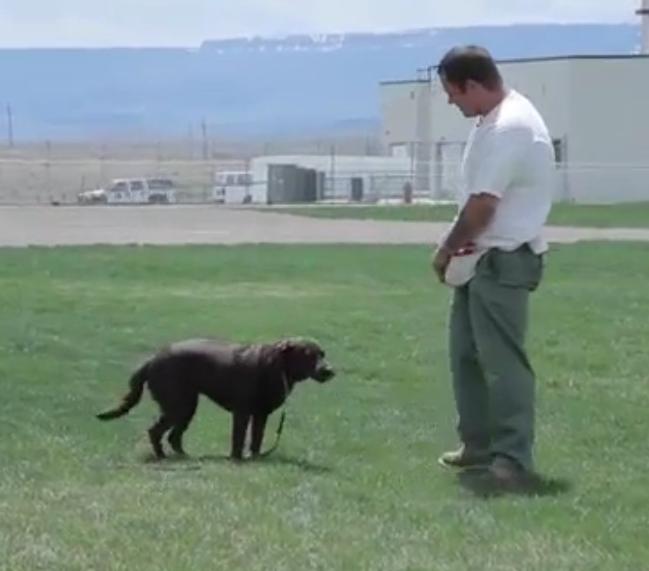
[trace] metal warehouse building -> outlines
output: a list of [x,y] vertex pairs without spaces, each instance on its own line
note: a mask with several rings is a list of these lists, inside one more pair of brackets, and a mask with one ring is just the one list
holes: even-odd
[[[530,98],[544,117],[554,142],[557,165],[556,200],[597,203],[649,200],[649,55],[624,56],[585,56],[499,61],[498,65],[506,84]],[[381,84],[381,99],[384,141],[393,155],[410,157],[414,163],[414,187],[421,192],[429,192],[433,198],[452,198],[457,184],[457,173],[464,145],[472,120],[464,118],[456,107],[449,105],[434,68],[429,68],[424,77],[410,81],[386,81]]]

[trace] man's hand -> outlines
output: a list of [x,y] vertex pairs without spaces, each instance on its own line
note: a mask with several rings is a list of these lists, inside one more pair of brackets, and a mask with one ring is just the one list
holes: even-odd
[[444,281],[446,270],[451,260],[452,254],[447,248],[442,245],[436,251],[433,255],[432,262],[432,266],[440,282],[444,284]]
[[445,240],[443,240],[433,256],[432,266],[439,280],[444,283],[445,273],[453,255],[462,249],[472,245],[476,237],[481,234],[488,225],[493,217],[499,201],[497,196],[487,193],[472,194],[459,215]]

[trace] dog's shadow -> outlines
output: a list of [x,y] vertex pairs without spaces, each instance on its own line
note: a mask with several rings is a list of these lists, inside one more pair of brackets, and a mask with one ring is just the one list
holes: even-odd
[[248,458],[238,461],[233,461],[228,455],[205,455],[199,456],[193,459],[199,463],[212,462],[235,463],[242,466],[284,465],[286,465],[298,468],[306,472],[320,474],[329,473],[332,471],[330,467],[314,463],[306,459],[290,457],[280,453],[270,455],[253,458]]
[[276,454],[267,456],[255,461],[256,462],[272,464],[279,464],[292,466],[300,469],[306,472],[322,474],[331,473],[332,471],[331,467],[314,463],[308,460],[301,458],[296,458],[280,454]]
[[234,461],[230,456],[210,454],[197,456],[170,456],[160,459],[151,454],[146,456],[142,460],[142,464],[157,470],[170,471],[199,470],[207,463],[219,463],[244,467],[248,467],[268,465],[285,465],[294,467],[308,473],[317,474],[325,474],[333,471],[330,467],[312,462],[302,458],[295,458],[278,453],[270,455]]
[[572,482],[561,478],[551,478],[543,475],[535,474],[531,477],[524,484],[512,489],[504,489],[494,484],[493,480],[486,478],[484,472],[467,470],[458,474],[457,479],[460,486],[476,496],[485,499],[500,497],[504,495],[509,495],[533,497],[547,497],[556,496],[566,493],[572,489]]

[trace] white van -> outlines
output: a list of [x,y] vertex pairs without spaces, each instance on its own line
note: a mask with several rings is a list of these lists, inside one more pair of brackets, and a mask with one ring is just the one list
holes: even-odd
[[253,184],[252,174],[247,171],[221,171],[215,173],[212,197],[214,202],[222,204],[243,204],[265,202],[265,190],[260,187]]

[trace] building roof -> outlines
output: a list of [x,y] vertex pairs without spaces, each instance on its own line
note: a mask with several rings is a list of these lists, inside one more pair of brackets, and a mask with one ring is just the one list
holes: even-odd
[[[647,59],[649,60],[649,54],[582,54],[580,55],[571,55],[553,56],[530,58],[522,58],[500,59],[495,60],[497,64],[539,62],[554,61],[577,60],[594,60]],[[433,68],[437,66],[430,66]]]
[[[649,54],[584,54],[580,55],[571,55],[551,56],[528,58],[521,58],[499,59],[495,60],[498,65],[506,64],[529,63],[577,60],[628,60],[632,59],[645,60],[649,61]],[[391,80],[381,81],[379,85],[402,84],[409,84],[428,83],[430,79],[422,79],[418,78],[409,80]],[[424,71],[430,73],[438,66],[430,66],[423,70],[417,70],[420,72]]]
[[408,80],[385,80],[378,82],[382,85],[387,84],[428,84],[430,80],[426,79],[412,79]]

